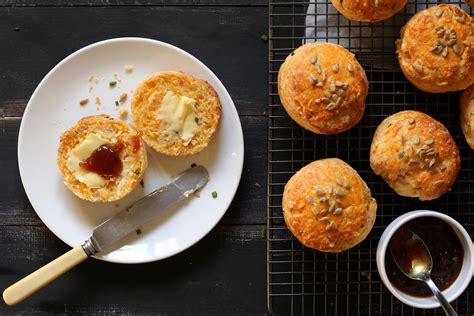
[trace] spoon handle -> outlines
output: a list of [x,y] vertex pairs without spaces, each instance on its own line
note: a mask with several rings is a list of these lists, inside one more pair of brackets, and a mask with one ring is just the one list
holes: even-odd
[[459,315],[457,313],[446,299],[445,297],[432,280],[430,278],[424,281],[428,284],[428,285],[433,293],[439,301],[443,309],[448,316],[455,316]]

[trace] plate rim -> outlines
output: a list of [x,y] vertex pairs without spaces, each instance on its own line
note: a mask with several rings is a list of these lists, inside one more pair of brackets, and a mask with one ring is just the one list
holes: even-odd
[[241,182],[245,157],[245,151],[243,129],[239,114],[232,98],[225,86],[213,71],[200,60],[188,52],[176,46],[159,40],[142,37],[118,37],[103,40],[90,44],[78,49],[65,57],[50,70],[48,72],[37,85],[29,99],[21,118],[20,126],[18,135],[17,154],[18,167],[23,188],[30,204],[34,211],[41,221],[57,238],[70,247],[75,247],[79,245],[71,245],[62,238],[52,226],[47,224],[34,206],[24,180],[28,177],[22,171],[22,142],[26,128],[26,124],[24,118],[28,116],[30,105],[32,101],[48,79],[64,64],[78,55],[84,52],[110,43],[127,41],[136,42],[145,42],[156,45],[160,45],[179,52],[183,54],[195,62],[201,67],[205,69],[216,82],[222,86],[224,95],[230,102],[229,110],[237,117],[239,128],[239,135],[242,141],[238,149],[242,157],[238,166],[238,179],[237,184],[231,193],[231,197],[225,205],[225,209],[222,213],[204,234],[188,245],[176,251],[172,251],[168,254],[160,258],[154,259],[147,259],[133,262],[112,260],[100,257],[90,256],[101,261],[117,264],[141,264],[161,261],[183,252],[195,245],[210,233],[218,224],[227,212],[235,197]]

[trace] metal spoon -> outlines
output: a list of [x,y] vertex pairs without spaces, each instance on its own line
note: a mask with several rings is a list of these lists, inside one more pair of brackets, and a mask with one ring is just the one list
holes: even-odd
[[457,313],[446,299],[442,293],[431,279],[431,274],[433,263],[431,255],[426,245],[420,237],[410,230],[404,227],[402,227],[395,233],[390,242],[390,250],[395,262],[399,268],[408,278],[425,282],[430,288],[433,293],[440,303],[446,315],[457,315]]

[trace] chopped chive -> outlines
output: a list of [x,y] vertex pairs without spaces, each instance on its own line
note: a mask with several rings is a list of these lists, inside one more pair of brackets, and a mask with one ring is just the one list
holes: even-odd
[[213,198],[215,198],[213,199],[217,198],[218,195],[216,191],[214,191],[211,193],[212,197]]
[[119,106],[119,102],[117,101],[115,101],[116,108],[117,107]]
[[110,87],[114,87],[117,83],[116,81],[110,81],[109,84]]
[[267,228],[265,227],[264,226],[261,230],[261,237],[264,238],[267,236]]
[[261,35],[260,39],[263,43],[267,43],[269,38],[268,39],[268,35],[264,34],[262,35]]
[[136,232],[137,235],[140,235],[142,233],[141,229],[137,229]]

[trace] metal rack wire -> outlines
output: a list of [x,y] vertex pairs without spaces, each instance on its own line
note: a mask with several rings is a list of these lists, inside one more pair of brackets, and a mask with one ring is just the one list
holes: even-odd
[[[366,315],[443,314],[442,310],[420,310],[404,305],[391,295],[381,282],[376,268],[375,255],[378,241],[385,227],[398,216],[408,211],[418,209],[432,209],[451,215],[463,224],[472,236],[474,235],[474,211],[471,197],[474,192],[474,155],[465,142],[458,123],[459,93],[439,94],[428,94],[414,88],[404,77],[399,68],[392,43],[398,38],[400,28],[411,17],[417,6],[431,7],[437,2],[409,0],[407,6],[393,18],[373,24],[348,21],[333,8],[331,2],[317,2],[325,7],[324,13],[315,12],[317,40],[339,43],[354,53],[365,69],[370,85],[365,114],[360,123],[349,131],[333,136],[316,135],[301,128],[290,119],[282,107],[278,98],[277,81],[278,69],[288,54],[304,42],[306,28],[315,26],[306,24],[309,1],[269,0],[269,75],[268,142],[268,248],[267,259],[268,309],[270,313],[280,315]],[[378,203],[377,219],[372,231],[366,240],[358,246],[340,254],[323,253],[303,247],[286,228],[282,215],[281,200],[284,185],[294,173],[309,162],[326,157],[339,157],[355,168],[367,183]],[[462,160],[461,172],[451,191],[435,201],[423,203],[414,199],[401,197],[394,193],[383,180],[371,171],[369,163],[369,149],[373,133],[378,125],[385,117],[406,109],[414,109],[424,112],[441,121],[449,129],[459,148]],[[454,304],[460,315],[474,314],[474,283]],[[339,29],[335,35],[330,25],[319,18],[321,14]],[[455,2],[472,15],[473,11],[460,2]]]

